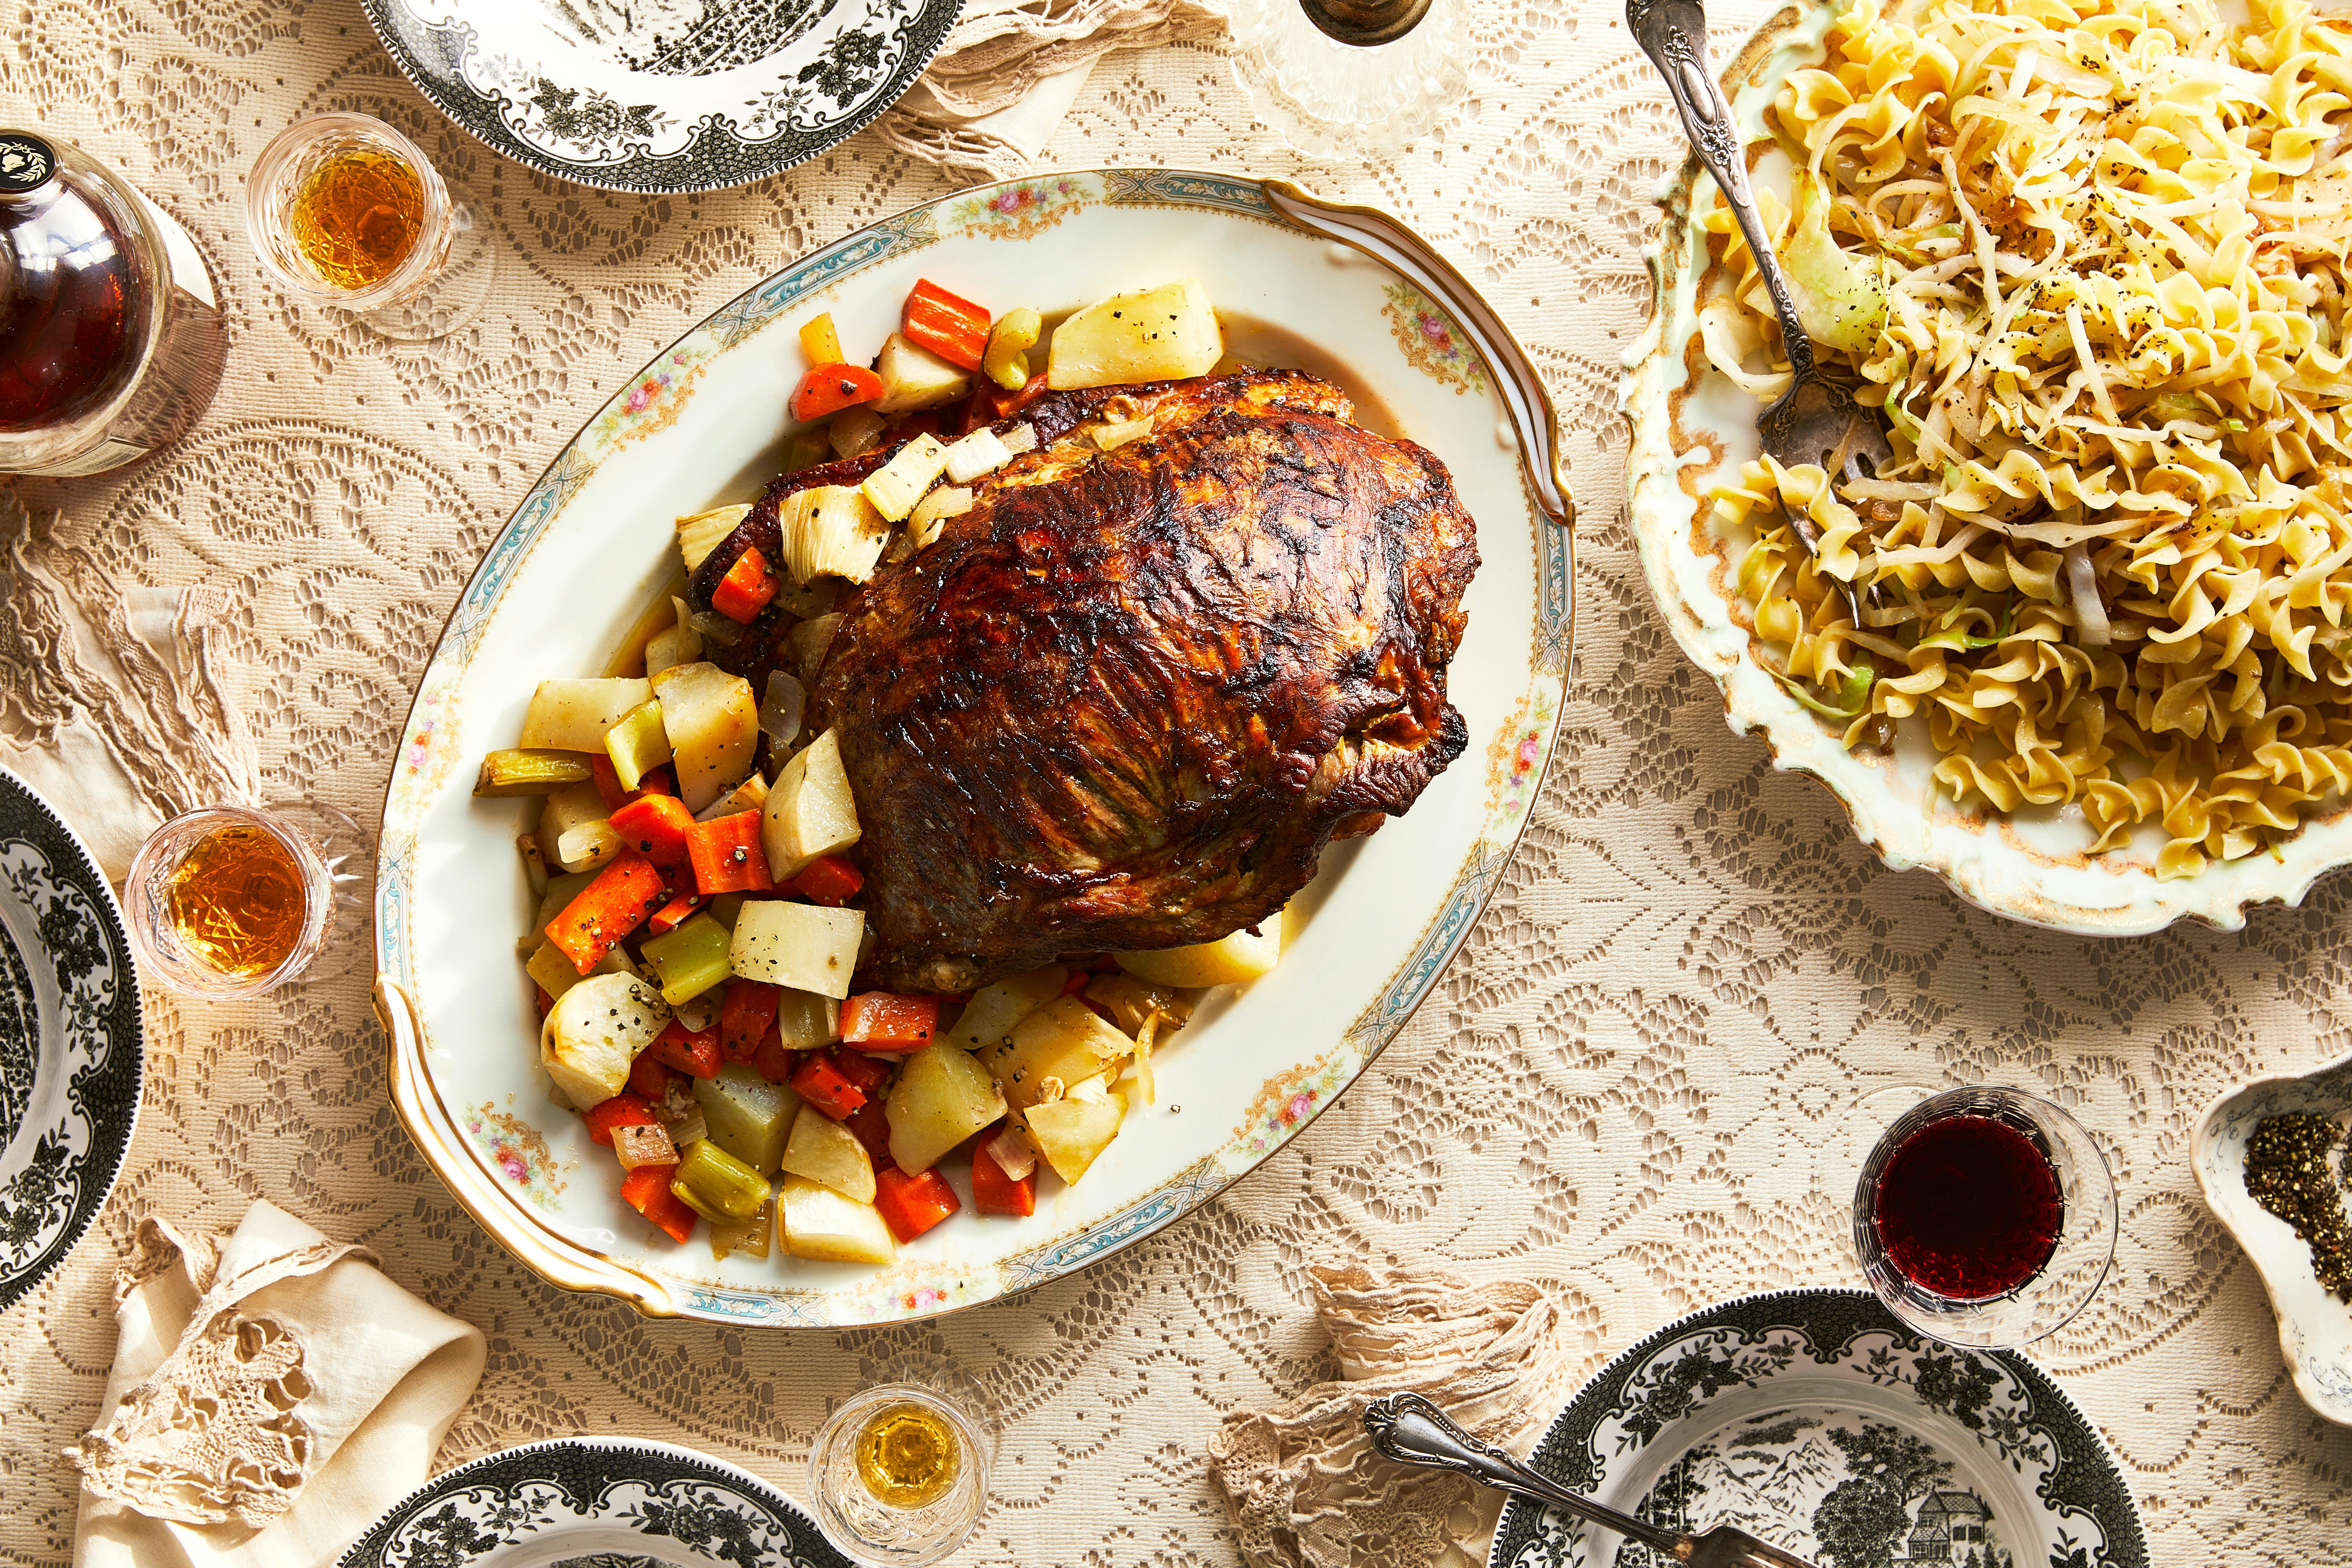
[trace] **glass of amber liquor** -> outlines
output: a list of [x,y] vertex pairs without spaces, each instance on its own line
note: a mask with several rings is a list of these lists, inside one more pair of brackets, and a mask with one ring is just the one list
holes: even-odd
[[264,150],[247,178],[247,226],[258,258],[268,274],[301,299],[353,311],[387,336],[416,340],[442,335],[472,313],[487,292],[491,254],[472,219],[415,143],[394,128],[365,115],[341,111],[305,119],[287,128]]
[[811,1454],[811,1493],[817,1520],[834,1543],[862,1563],[917,1567],[940,1562],[968,1541],[984,1510],[995,1434],[987,1399],[970,1375],[944,1358],[919,1354],[898,1357],[880,1370],[878,1382],[845,1401],[820,1429]]
[[142,846],[125,881],[126,902],[132,942],[153,975],[173,991],[212,998],[235,999],[257,995],[303,973],[325,945],[337,921],[339,857],[271,809],[220,805],[192,811],[168,821]]

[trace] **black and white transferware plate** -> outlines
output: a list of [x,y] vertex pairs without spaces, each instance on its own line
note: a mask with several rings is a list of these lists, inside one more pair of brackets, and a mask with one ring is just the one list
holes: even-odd
[[444,113],[501,153],[545,173],[598,187],[648,192],[691,192],[739,185],[803,163],[862,128],[895,102],[919,79],[960,13],[962,0],[362,0],[371,23],[402,69]]
[[12,1305],[57,1266],[89,1227],[111,1189],[131,1137],[141,1090],[142,1064],[140,996],[121,911],[105,879],[82,844],[47,803],[11,773],[0,769],[0,1309]]
[[[1933,1563],[1948,1568],[2146,1568],[2148,1560],[2135,1503],[2111,1453],[2082,1414],[2037,1365],[2013,1352],[1978,1352],[1921,1339],[1862,1289],[1805,1289],[1744,1297],[1682,1318],[1617,1357],[1555,1419],[1531,1462],[1563,1483],[1669,1528],[1694,1532],[1729,1523],[1831,1568],[1879,1568]],[[1664,1568],[1648,1548],[1515,1499],[1501,1516],[1489,1568]]]
[[678,1446],[607,1437],[581,1437],[534,1444],[484,1457],[440,1475],[394,1507],[342,1556],[338,1568],[853,1568],[803,1511],[768,1484],[733,1466]]

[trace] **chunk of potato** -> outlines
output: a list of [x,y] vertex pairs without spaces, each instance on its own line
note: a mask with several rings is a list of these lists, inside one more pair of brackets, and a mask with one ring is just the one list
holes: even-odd
[[927,1170],[956,1145],[1006,1114],[1007,1102],[985,1068],[971,1056],[954,1046],[935,1043],[908,1056],[885,1102],[892,1161],[910,1175]]
[[528,708],[520,747],[592,752],[604,752],[606,734],[624,716],[652,699],[652,686],[646,679],[553,679],[540,682]]
[[1006,1043],[1015,1026],[1039,1008],[1061,995],[1067,978],[1067,970],[1060,964],[1049,964],[1034,971],[985,986],[974,994],[946,1038],[968,1050],[982,1051]]
[[1125,1096],[1106,1089],[1097,1097],[1074,1095],[1051,1103],[1034,1106],[1024,1116],[1032,1141],[1042,1157],[1066,1183],[1076,1184],[1118,1132],[1126,1110]]
[[689,811],[699,812],[735,787],[751,770],[758,736],[758,705],[749,681],[706,661],[665,668],[650,685],[661,700],[660,713],[669,744],[681,800]]
[[694,1080],[693,1093],[703,1112],[709,1141],[763,1175],[772,1175],[779,1168],[795,1118],[803,1106],[800,1096],[787,1086],[770,1082],[748,1064],[730,1063],[712,1079]]
[[820,1183],[860,1203],[873,1203],[877,1182],[869,1152],[846,1125],[809,1106],[804,1106],[795,1120],[780,1167],[784,1173]]
[[745,902],[737,917],[730,952],[730,965],[738,976],[810,992],[838,1000],[846,997],[864,932],[863,911],[764,900]]
[[1279,912],[1261,922],[1255,931],[1238,931],[1214,942],[1177,948],[1115,954],[1118,966],[1146,982],[1182,988],[1197,988],[1245,982],[1258,978],[1275,968],[1280,953],[1282,916]]
[[839,749],[838,731],[829,729],[787,763],[767,797],[762,818],[762,845],[772,875],[779,883],[795,875],[820,855],[837,852],[856,843],[863,833]]
[[1185,378],[1207,374],[1223,354],[1223,336],[1203,285],[1189,277],[1164,286],[1110,297],[1071,315],[1053,334],[1048,355],[1048,385],[1057,390]]
[[934,406],[963,395],[970,386],[970,374],[894,331],[886,339],[877,357],[876,369],[885,386],[884,395],[872,405],[877,413],[888,414]]
[[782,1182],[777,1211],[784,1251],[790,1256],[813,1260],[883,1264],[896,1258],[896,1242],[877,1209],[806,1178],[787,1175]]
[[542,1026],[541,1059],[555,1087],[578,1109],[586,1110],[618,1093],[626,1084],[632,1061],[666,1027],[672,1012],[656,990],[632,973],[612,973],[584,978],[560,998]]
[[982,1053],[980,1058],[1013,1110],[1024,1112],[1037,1102],[1044,1084],[1056,1079],[1066,1088],[1102,1075],[1109,1065],[1133,1052],[1134,1041],[1101,1019],[1076,997],[1061,997],[1034,1011],[1013,1029],[1009,1038]]

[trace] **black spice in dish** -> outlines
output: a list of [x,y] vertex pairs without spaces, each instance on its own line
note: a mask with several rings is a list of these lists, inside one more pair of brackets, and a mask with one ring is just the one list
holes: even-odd
[[2352,1152],[2347,1152],[2341,1177],[2328,1158],[2344,1134],[2333,1121],[2306,1111],[2263,1119],[2247,1145],[2244,1175],[2249,1192],[2263,1208],[2287,1221],[2308,1247],[2321,1286],[2352,1304],[2352,1219],[2347,1219],[2344,1196],[2346,1184],[2352,1184]]

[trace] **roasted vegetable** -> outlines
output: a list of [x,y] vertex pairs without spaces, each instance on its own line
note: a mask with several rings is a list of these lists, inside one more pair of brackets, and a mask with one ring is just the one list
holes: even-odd
[[544,795],[569,785],[590,782],[591,774],[587,760],[577,752],[555,750],[501,750],[485,755],[473,793],[478,796],[506,797],[523,795]]
[[961,1209],[961,1201],[952,1188],[936,1171],[927,1170],[912,1173],[887,1166],[877,1173],[877,1191],[875,1205],[896,1240],[902,1245],[927,1232]]
[[971,1175],[975,1209],[981,1214],[1022,1217],[1034,1214],[1034,1157],[1018,1178],[1010,1174],[992,1152],[993,1142],[984,1143],[974,1152]]
[[674,1166],[644,1166],[629,1172],[621,1184],[620,1194],[623,1200],[678,1243],[690,1237],[699,1216],[670,1193],[669,1182]]
[[1240,930],[1214,942],[1177,948],[1116,954],[1119,967],[1145,981],[1175,987],[1196,988],[1247,982],[1272,971],[1279,956],[1282,916],[1279,912],[1261,922],[1255,931]]
[[611,1141],[623,1169],[633,1171],[643,1166],[676,1166],[679,1161],[679,1151],[667,1128],[655,1121],[624,1126],[613,1130]]
[[583,752],[604,752],[606,734],[616,721],[652,698],[651,683],[642,679],[546,679],[538,685],[528,707],[520,744],[523,749],[550,749]]
[[1041,1007],[1016,1025],[1006,1042],[981,1052],[978,1059],[997,1082],[1008,1105],[1023,1112],[1056,1091],[1100,1075],[1132,1051],[1134,1041],[1102,1020],[1076,997],[1064,996]]
[[881,468],[863,480],[863,492],[877,512],[892,522],[903,521],[946,467],[949,448],[930,434],[921,433],[910,439]]
[[1189,378],[1206,374],[1223,355],[1223,337],[1204,287],[1191,278],[1153,289],[1113,296],[1073,314],[1055,331],[1049,348],[1048,384],[1056,390]]
[[721,1149],[761,1174],[772,1174],[779,1168],[793,1121],[802,1107],[801,1097],[787,1086],[771,1082],[747,1064],[728,1064],[712,1079],[696,1080],[692,1090],[705,1118],[708,1137]]
[[664,723],[660,703],[650,700],[625,715],[605,733],[604,747],[622,789],[634,792],[646,773],[673,758]]
[[749,681],[706,661],[666,668],[653,686],[659,695],[664,728],[673,753],[679,795],[688,810],[698,812],[735,787],[751,770],[758,739],[758,707]]
[[671,1193],[708,1219],[717,1222],[746,1220],[760,1213],[770,1198],[770,1186],[764,1175],[708,1139],[695,1141],[682,1151],[671,1181]]
[[777,518],[781,564],[794,583],[804,584],[824,574],[861,583],[870,579],[888,537],[888,526],[861,487],[843,485],[812,487],[795,492],[783,500]]
[[812,1106],[804,1106],[796,1117],[781,1163],[782,1172],[821,1183],[860,1203],[873,1203],[876,1191],[876,1173],[871,1157],[857,1138],[842,1122],[822,1113]]
[[828,310],[811,318],[796,330],[803,351],[813,367],[843,363],[845,357],[835,324]]
[[857,843],[862,833],[835,731],[827,731],[793,758],[780,773],[763,808],[762,842],[772,876],[790,880],[820,856],[837,853]]
[[1071,1095],[1049,1103],[1034,1106],[1024,1114],[1029,1135],[1044,1159],[1066,1183],[1077,1183],[1118,1131],[1127,1107],[1124,1096],[1101,1087],[1098,1079],[1079,1088],[1096,1092]]
[[1042,317],[1034,309],[1018,308],[1004,313],[994,324],[983,357],[982,370],[993,381],[1007,391],[1019,392],[1025,386],[1031,375],[1026,352],[1035,344],[1043,331]]
[[785,1251],[792,1256],[813,1260],[879,1264],[890,1262],[897,1253],[893,1238],[882,1217],[871,1205],[856,1202],[821,1184],[789,1175],[782,1182],[778,1208]]
[[885,1101],[891,1130],[890,1151],[893,1161],[903,1172],[922,1172],[961,1142],[1006,1114],[1006,1100],[984,1068],[969,1054],[953,1046],[933,1045],[908,1056]]
[[871,405],[879,413],[889,414],[931,407],[966,394],[971,382],[969,374],[897,332],[886,339],[877,361],[877,369],[885,385],[884,396]]
[[949,1033],[948,1040],[969,1050],[979,1051],[1006,1044],[1014,1027],[1031,1014],[1062,995],[1069,972],[1061,964],[1049,964],[1034,971],[985,986],[974,994]]
[[579,974],[587,975],[605,954],[668,900],[660,873],[644,856],[625,850],[608,866],[545,928],[545,936],[572,962]]
[[749,902],[738,916],[730,955],[734,973],[837,999],[846,997],[864,928],[863,912],[772,900]]
[[670,1010],[652,987],[633,974],[614,973],[586,978],[560,998],[542,1025],[541,1060],[555,1086],[575,1107],[589,1108],[614,1096],[625,1086],[632,1062],[670,1020]]
[[653,972],[666,999],[673,1007],[727,982],[735,973],[730,961],[734,937],[709,911],[692,916],[664,935],[647,937],[637,946],[644,962]]
[[758,811],[747,810],[698,823],[688,831],[687,841],[698,890],[709,897],[730,892],[766,892],[773,888],[761,843],[761,816]]
[[873,403],[885,395],[884,380],[872,370],[837,362],[814,365],[802,379],[789,401],[793,418],[808,423],[822,419],[845,408]]
[[919,278],[902,306],[902,331],[908,339],[964,370],[980,370],[990,337],[990,313],[984,307],[953,293],[929,279]]
[[709,553],[732,533],[752,510],[748,503],[738,503],[680,518],[677,521],[680,552],[686,572],[692,574]]

